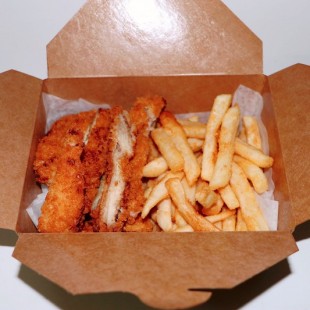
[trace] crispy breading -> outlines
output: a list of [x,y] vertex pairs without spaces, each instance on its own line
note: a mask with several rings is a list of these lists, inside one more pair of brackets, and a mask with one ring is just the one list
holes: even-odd
[[131,132],[130,126],[127,119],[127,113],[120,107],[116,107],[111,110],[112,123],[108,135],[108,147],[109,151],[107,157],[107,168],[105,176],[105,183],[102,196],[99,202],[100,213],[99,220],[100,231],[103,227],[107,226],[109,230],[113,230],[113,227],[116,223],[119,216],[122,201],[126,183],[124,172],[129,162],[129,160],[134,154],[133,150],[134,138]]
[[84,166],[85,172],[84,179],[85,177],[85,190],[84,209],[84,213],[88,213],[91,211],[93,202],[98,192],[98,189],[100,185],[100,180],[104,173],[105,173],[107,161],[108,142],[107,138],[111,121],[110,116],[110,111],[99,109],[95,122],[95,123],[90,132],[87,143],[84,148],[82,156],[82,162]]
[[76,231],[82,214],[84,199],[84,187],[83,166],[80,159],[81,154],[83,149],[82,146],[68,146],[63,149],[62,156],[58,159],[56,173],[52,183],[49,187],[49,191],[41,210],[41,215],[39,219],[38,230],[41,232],[65,232]]
[[143,176],[143,168],[147,162],[148,157],[150,150],[150,145],[149,138],[151,130],[155,128],[156,121],[166,104],[165,100],[159,96],[155,96],[151,97],[142,97],[138,98],[129,112],[132,130],[135,136],[134,155],[129,162],[129,164],[125,171],[127,185],[125,191],[122,206],[128,210],[130,216],[134,218],[142,211],[145,200],[142,180]]
[[56,172],[57,164],[58,161],[63,152],[63,148],[67,145],[82,145],[85,132],[95,116],[96,112],[94,111],[87,112],[83,112],[78,114],[66,116],[55,122],[48,134],[40,140],[37,149],[33,166],[36,175],[36,179],[39,183],[50,184]]

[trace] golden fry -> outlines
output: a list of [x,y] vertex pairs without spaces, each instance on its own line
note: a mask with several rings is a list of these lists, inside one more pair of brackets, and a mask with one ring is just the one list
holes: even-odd
[[244,142],[238,138],[236,138],[235,143],[235,153],[246,159],[247,159],[252,162],[258,166],[262,168],[268,168],[272,166],[273,164],[273,158],[269,156],[264,154],[263,152],[252,146],[247,143]]
[[245,142],[247,142],[247,138],[246,133],[244,126],[242,126],[238,137],[240,137],[238,138]]
[[224,220],[223,221],[222,226],[222,230],[225,231],[235,231],[236,229],[236,219],[235,215],[233,215],[229,217]]
[[200,139],[192,138],[188,138],[187,140],[191,148],[194,153],[200,151],[202,149],[204,141]]
[[219,196],[218,195],[218,199],[214,205],[207,209],[205,208],[204,207],[201,211],[202,213],[207,216],[219,214],[221,211],[224,204],[224,203],[221,197]]
[[212,176],[216,159],[217,149],[217,141],[216,136],[221,124],[223,118],[226,112],[231,104],[232,96],[230,95],[218,95],[215,99],[206,127],[205,141],[203,149],[203,155],[202,164],[201,177],[203,180],[210,181]]
[[160,121],[164,128],[169,134],[179,152],[181,153],[184,160],[184,172],[187,179],[189,185],[191,186],[195,183],[198,178],[200,174],[200,168],[196,158],[187,140],[186,136],[182,127],[177,121],[175,117],[172,113],[168,112],[163,112],[160,116]]
[[199,214],[196,211],[192,205],[190,205],[185,196],[182,185],[180,180],[176,178],[173,178],[166,181],[166,186],[173,202],[178,210],[189,225],[196,231],[219,231],[216,227]]
[[205,138],[206,130],[206,124],[201,123],[199,122],[195,122],[187,120],[178,120],[178,123],[180,123],[187,137],[190,138],[204,139]]
[[231,188],[231,187],[228,183],[228,185],[224,187],[219,189],[218,191],[227,207],[232,210],[238,208],[239,206],[239,202],[235,194]]
[[268,182],[266,177],[261,168],[249,161],[235,154],[233,160],[240,166],[247,177],[251,182],[254,188],[257,193],[261,194],[268,190]]
[[242,213],[243,218],[247,226],[248,230],[259,231],[268,231],[269,229],[255,196],[255,193],[242,169],[233,161],[232,168],[232,174],[230,184],[237,197],[239,201]]
[[165,175],[165,177],[160,180],[153,188],[146,201],[143,208],[141,216],[143,219],[147,216],[151,209],[157,205],[160,201],[166,198],[168,198],[168,192],[166,188],[165,183],[168,179],[173,178],[177,178],[181,179],[184,175],[183,172],[179,172],[175,173],[170,172]]
[[234,143],[236,136],[239,122],[240,114],[240,108],[236,105],[230,108],[226,113],[223,119],[221,128],[220,132],[219,145],[219,151],[218,155],[212,176],[209,184],[212,189],[216,189],[224,187],[228,184],[231,174],[231,165],[233,157],[234,149]]
[[243,119],[243,125],[245,129],[246,133],[247,143],[257,148],[258,149],[262,150],[262,143],[259,129],[257,121],[255,117],[251,116],[244,116]]
[[183,158],[181,154],[177,149],[173,142],[173,141],[163,128],[157,128],[152,131],[151,135],[158,148],[165,159],[171,171],[175,172],[180,171],[182,170],[184,166],[184,162]]
[[203,207],[207,209],[209,208],[216,203],[219,198],[218,194],[211,190],[207,182],[201,180],[197,183],[197,187],[195,195],[195,200],[199,202]]
[[192,232],[195,230],[189,225],[183,225],[185,226],[177,227],[175,228],[174,232]]
[[183,178],[181,182],[183,187],[184,192],[187,199],[190,203],[190,204],[194,205],[196,201],[195,198],[196,188],[196,184],[189,186],[188,182],[187,182],[186,178]]
[[224,220],[229,217],[233,215],[235,215],[236,211],[234,210],[230,210],[226,208],[223,208],[223,211],[215,215],[211,215],[206,217],[211,223],[215,223]]
[[248,230],[246,224],[243,219],[241,210],[239,207],[237,214],[237,220],[236,227],[236,231],[246,231]]
[[161,156],[153,160],[146,164],[143,168],[143,177],[154,178],[152,177],[157,177],[168,170],[168,165],[165,159]]
[[158,224],[163,231],[170,231],[172,228],[171,209],[171,200],[168,198],[159,202],[157,209],[157,215],[156,219]]

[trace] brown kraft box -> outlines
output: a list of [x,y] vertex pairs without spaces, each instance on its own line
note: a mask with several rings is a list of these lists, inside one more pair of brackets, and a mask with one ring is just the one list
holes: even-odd
[[[0,227],[17,231],[18,239],[13,256],[26,265],[74,294],[120,291],[133,293],[148,305],[158,308],[186,308],[206,301],[211,295],[208,289],[231,288],[280,261],[298,250],[292,232],[296,226],[310,219],[309,197],[307,193],[310,183],[308,154],[310,147],[307,137],[310,127],[306,114],[310,98],[310,67],[298,64],[269,76],[262,75],[262,43],[220,0],[160,1],[151,13],[142,14],[137,7],[128,6],[130,2],[91,0],[83,7],[47,46],[49,77],[43,81],[25,74],[11,70],[0,74],[1,129],[0,172],[1,214]],[[215,96],[222,93],[232,93],[241,84],[260,92],[264,98],[263,121],[268,131],[271,156],[275,159],[273,174],[275,185],[275,197],[279,202],[279,217],[278,230],[270,232],[172,233],[122,233],[38,234],[25,210],[40,190],[34,179],[32,164],[37,143],[44,133],[45,117],[41,94],[45,92],[70,100],[81,98],[97,103],[130,106],[138,95],[159,94],[167,100],[169,111],[180,113],[210,110]],[[201,293],[191,289],[205,289]]]

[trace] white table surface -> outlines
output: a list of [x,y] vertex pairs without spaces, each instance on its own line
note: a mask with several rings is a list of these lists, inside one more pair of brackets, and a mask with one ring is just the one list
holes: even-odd
[[[81,7],[85,0],[0,0],[0,72],[12,69],[18,70],[40,78],[47,78],[46,57],[46,45],[57,33],[77,10]],[[310,65],[310,0],[224,0],[223,2],[255,33],[264,41],[264,74],[270,74],[296,63],[302,63]],[[310,270],[309,266],[310,258],[310,221],[295,230],[295,235],[300,251],[266,271],[234,289],[229,291],[221,290],[215,293],[208,303],[194,309],[276,309],[287,310],[294,309],[303,310],[310,309]],[[149,309],[136,298],[128,294],[102,294],[73,297],[60,288],[35,273],[11,257],[16,238],[13,232],[0,229],[0,309],[45,309],[49,310],[62,309]]]

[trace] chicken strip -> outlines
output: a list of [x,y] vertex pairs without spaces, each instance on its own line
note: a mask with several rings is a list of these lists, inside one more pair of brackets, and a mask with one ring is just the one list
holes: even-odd
[[57,163],[60,157],[63,153],[63,150],[66,145],[82,145],[85,133],[95,116],[96,111],[90,111],[88,112],[83,112],[78,114],[66,116],[55,122],[48,134],[40,140],[36,151],[34,165],[33,165],[37,182],[49,185],[52,181],[54,175],[55,175],[57,167]]
[[97,201],[94,201],[97,195],[100,186],[100,182],[106,170],[107,159],[108,145],[108,140],[107,138],[111,121],[110,116],[110,110],[103,110],[99,110],[89,134],[88,138],[85,144],[84,150],[82,154],[82,162],[84,167],[85,175],[84,173],[85,185],[84,212],[86,214],[91,212],[92,206]]
[[41,216],[39,217],[38,230],[40,232],[64,232],[77,231],[77,226],[82,215],[84,200],[84,188],[83,167],[80,158],[83,148],[79,145],[77,146],[68,146],[64,148],[62,154],[59,158],[57,164],[57,169],[46,198],[41,210]]
[[111,119],[113,120],[110,128],[108,137],[109,151],[107,158],[107,168],[105,178],[105,183],[103,186],[103,193],[99,203],[99,229],[102,231],[121,230],[122,226],[117,224],[118,221],[122,221],[126,219],[121,216],[121,205],[126,185],[124,171],[134,153],[133,147],[134,145],[134,137],[132,134],[128,119],[128,114],[120,107],[116,107],[111,110]]
[[[142,180],[143,176],[143,168],[147,162],[150,150],[150,132],[155,127],[157,119],[164,108],[166,104],[165,100],[159,96],[154,96],[152,97],[141,97],[137,99],[130,111],[130,118],[132,131],[136,138],[136,141],[134,147],[134,155],[126,168],[125,174],[127,183],[122,204],[123,208],[126,210],[130,217],[135,218],[142,210],[145,202],[144,191]],[[134,226],[140,229],[143,223],[141,220],[140,225],[136,225]],[[128,225],[132,225],[130,224],[135,221],[129,220]],[[134,228],[127,227],[126,230],[133,230]]]

